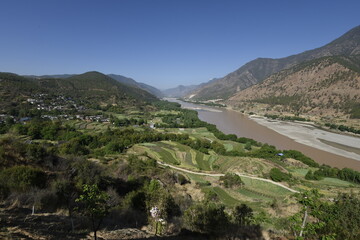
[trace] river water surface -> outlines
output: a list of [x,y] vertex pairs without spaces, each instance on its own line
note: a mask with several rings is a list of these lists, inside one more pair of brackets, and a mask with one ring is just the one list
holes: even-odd
[[218,129],[227,134],[235,134],[239,137],[247,137],[263,143],[267,143],[275,146],[279,149],[292,149],[297,150],[312,158],[319,163],[341,168],[347,167],[360,171],[360,138],[331,133],[305,124],[292,123],[277,121],[270,121],[263,119],[252,119],[242,113],[231,110],[216,108],[184,102],[173,99],[166,99],[170,101],[175,101],[181,104],[183,108],[193,109],[197,111],[200,119],[209,123],[216,125]]

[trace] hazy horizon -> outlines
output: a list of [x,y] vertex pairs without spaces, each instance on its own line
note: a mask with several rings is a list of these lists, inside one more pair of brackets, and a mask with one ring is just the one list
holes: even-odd
[[202,0],[194,1],[139,0],[125,1],[23,1],[19,0],[11,1],[5,0],[0,3],[3,12],[0,17],[0,24],[2,31],[1,44],[0,71],[28,75],[78,74],[90,71],[97,71],[107,74],[116,74],[125,76],[161,89],[165,89],[183,85],[200,84],[214,78],[222,77],[252,60],[260,57],[281,58],[325,45],[360,24],[358,12],[360,1],[303,1],[299,2],[287,1],[209,1]]

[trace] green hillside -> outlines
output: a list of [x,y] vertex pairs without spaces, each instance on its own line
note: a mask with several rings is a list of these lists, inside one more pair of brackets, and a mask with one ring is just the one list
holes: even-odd
[[[23,108],[28,99],[33,99],[37,97],[46,95],[49,101],[58,97],[71,98],[77,105],[96,106],[104,106],[109,105],[125,107],[138,106],[136,107],[145,106],[152,102],[158,100],[155,96],[144,90],[134,86],[123,84],[115,80],[110,77],[98,72],[88,72],[83,74],[77,75],[67,78],[36,78],[24,77],[11,73],[0,73],[0,95],[2,110],[6,109],[11,105]],[[31,106],[26,106],[26,108],[31,108]]]
[[42,79],[38,81],[41,85],[45,84],[48,85],[54,84],[50,88],[50,90],[60,89],[65,93],[87,97],[89,98],[102,96],[101,97],[108,100],[112,98],[116,98],[117,100],[126,99],[135,99],[145,101],[152,101],[156,99],[156,97],[149,93],[139,88],[134,87],[122,84],[110,77],[98,72],[93,71],[78,75],[73,76],[69,78],[63,79]]

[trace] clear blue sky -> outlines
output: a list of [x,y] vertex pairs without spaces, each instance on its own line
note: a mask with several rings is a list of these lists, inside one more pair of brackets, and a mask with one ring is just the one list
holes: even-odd
[[337,1],[327,0],[247,0],[119,0],[115,1],[105,0],[92,1],[88,0],[0,0],[0,71],[37,75],[81,73],[92,70],[123,75],[162,89],[176,86],[180,84],[187,85],[205,82],[214,77],[221,77],[235,70],[247,62],[259,57],[280,58],[324,45],[360,24],[360,0],[341,0]]

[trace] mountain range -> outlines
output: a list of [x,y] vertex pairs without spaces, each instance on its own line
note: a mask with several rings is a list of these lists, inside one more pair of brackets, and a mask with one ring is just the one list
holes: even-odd
[[263,81],[269,76],[282,70],[287,69],[307,61],[327,56],[335,56],[342,55],[347,56],[360,54],[360,26],[358,26],[349,31],[337,39],[322,47],[312,50],[306,51],[302,53],[279,59],[261,58],[256,59],[247,63],[235,71],[222,78],[207,83],[187,95],[189,97],[194,100],[223,99],[229,99],[236,93],[241,91],[255,84],[261,83]]

